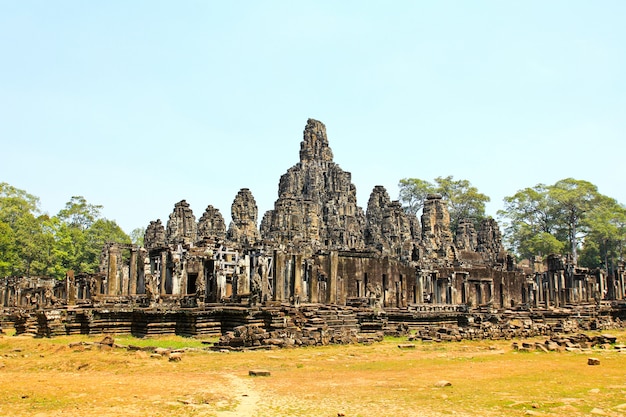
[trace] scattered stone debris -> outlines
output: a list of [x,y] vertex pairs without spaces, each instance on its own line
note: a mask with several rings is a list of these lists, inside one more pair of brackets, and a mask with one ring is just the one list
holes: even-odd
[[[149,357],[154,358],[168,358],[169,361],[174,362],[178,362],[182,360],[184,352],[197,349],[190,348],[176,349],[150,346],[142,347],[131,345],[125,346],[116,344],[114,338],[108,335],[98,342],[87,342],[83,341],[79,342],[71,342],[68,347],[76,351],[88,350],[95,346],[106,350],[119,349],[123,349],[131,352],[135,352],[136,357],[144,359]],[[88,366],[88,364],[82,364],[84,365],[79,365],[78,370]]]
[[253,370],[249,370],[249,376],[270,376],[271,374],[269,370],[259,369],[255,369]]
[[446,380],[441,380],[435,383],[435,387],[443,388],[444,387],[452,386],[452,383]]
[[111,347],[113,347],[115,344],[113,337],[106,335],[100,342],[99,341],[100,345],[105,345]]
[[161,356],[166,356],[170,354],[171,350],[166,348],[165,348],[158,347],[154,349],[153,353],[157,354]]
[[593,366],[600,365],[600,360],[596,358],[588,358],[587,364]]
[[556,351],[560,352],[564,351],[575,352],[587,350],[594,348],[607,349],[616,343],[616,337],[611,335],[606,334],[590,336],[582,333],[567,336],[559,335],[555,335],[550,339],[540,342],[512,342],[512,349],[519,351],[533,351],[552,352]]
[[318,327],[309,326],[302,328],[294,326],[281,330],[267,331],[260,327],[255,325],[246,325],[237,327],[231,332],[226,332],[212,348],[214,350],[240,350],[269,349],[319,345],[357,343],[366,340],[372,340],[376,339],[363,335],[358,335],[355,330],[345,329],[332,329],[325,325]]

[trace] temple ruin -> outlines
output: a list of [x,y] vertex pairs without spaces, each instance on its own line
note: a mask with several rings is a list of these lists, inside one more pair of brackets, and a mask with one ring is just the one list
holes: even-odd
[[285,311],[307,311],[314,315],[335,308],[345,328],[363,329],[374,315],[396,322],[448,321],[473,311],[544,311],[575,306],[602,306],[613,315],[617,305],[623,308],[626,280],[624,264],[613,274],[576,267],[567,257],[555,256],[521,268],[503,248],[499,226],[491,217],[477,224],[471,219],[461,220],[453,236],[446,201],[436,194],[427,196],[421,216],[408,215],[398,201],[392,200],[384,186],[373,187],[365,212],[357,203],[356,190],[350,174],[334,162],[324,123],[308,119],[300,146],[299,161],[280,177],[275,206],[260,218],[252,191],[244,187],[236,194],[231,209],[232,222],[227,227],[220,211],[209,204],[198,220],[186,200],[176,203],[165,225],[158,219],[147,225],[143,246],[109,244],[104,247],[98,274],[76,276],[70,271],[63,282],[4,279],[0,294],[4,309],[66,309],[64,328],[95,332],[103,329],[93,324],[94,315],[102,317],[114,311],[123,325],[110,327],[144,335],[161,331],[192,335],[224,333],[235,326],[252,322],[269,327],[276,316],[288,316]]

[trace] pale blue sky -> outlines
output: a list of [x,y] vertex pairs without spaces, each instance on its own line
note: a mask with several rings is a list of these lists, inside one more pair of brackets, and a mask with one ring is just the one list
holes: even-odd
[[626,204],[624,156],[626,127],[626,1],[330,1],[308,2],[284,1],[0,1],[0,179],[40,197],[42,210],[55,215],[73,195],[83,195],[91,203],[104,205],[103,216],[117,221],[127,232],[158,218],[166,221],[176,202],[186,198],[198,219],[208,204],[216,205],[229,223],[231,203],[240,188],[250,188],[262,214],[273,207],[281,174],[298,162],[299,143],[308,117],[325,122],[336,162],[351,174],[358,191],[358,204],[364,208],[373,186],[384,185],[392,198],[397,198],[399,179],[410,176],[427,180],[449,175],[467,180],[492,199],[487,211],[494,217],[504,198],[522,188],[570,177],[594,182],[601,192]]

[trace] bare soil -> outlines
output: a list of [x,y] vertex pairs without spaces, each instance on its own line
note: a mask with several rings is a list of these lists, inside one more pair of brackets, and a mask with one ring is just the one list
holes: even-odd
[[[591,415],[626,416],[626,355],[613,347],[577,352],[515,352],[510,341],[431,343],[415,343],[415,347],[402,349],[397,346],[408,342],[403,339],[388,339],[379,344],[320,347],[264,351],[219,353],[200,350],[197,340],[179,338],[176,347],[187,342],[196,350],[184,352],[181,362],[171,362],[165,357],[155,357],[147,352],[97,346],[69,345],[78,341],[97,342],[101,337],[73,337],[50,339],[36,339],[4,335],[0,340],[0,416],[60,416],[217,416],[374,416],[586,416]],[[248,376],[251,369],[270,370],[271,376]],[[600,366],[587,365],[588,357],[599,358]],[[626,332],[611,332],[624,341]],[[170,342],[155,340],[155,346]]]

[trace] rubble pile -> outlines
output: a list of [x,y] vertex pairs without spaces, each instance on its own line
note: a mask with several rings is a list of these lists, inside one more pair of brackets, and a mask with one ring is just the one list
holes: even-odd
[[417,326],[414,334],[410,336],[410,340],[439,341],[482,340],[484,339],[497,340],[521,339],[541,336],[553,336],[593,330],[608,330],[623,327],[620,318],[613,319],[609,316],[584,317],[575,315],[565,311],[551,311],[533,315],[522,313],[490,314],[469,314],[458,315],[458,324],[434,325],[425,325]]
[[562,335],[556,335],[542,342],[513,342],[512,349],[519,351],[540,351],[544,352],[559,351],[580,351],[589,350],[594,348],[609,349],[617,349],[621,351],[626,351],[626,346],[621,345],[617,345],[617,339],[614,335],[604,334],[591,336],[583,333],[577,333],[566,337]]
[[383,336],[382,325],[378,324],[369,328],[367,332],[361,332],[361,327],[355,309],[345,307],[326,305],[303,306],[298,308],[291,306],[284,305],[263,309],[264,325],[257,323],[251,323],[235,327],[232,331],[226,331],[215,345],[215,350],[230,349],[238,350],[249,349],[268,349],[280,347],[312,346],[319,345],[361,343],[370,343],[382,340]]
[[374,335],[368,335],[358,334],[356,330],[347,329],[337,330],[325,325],[319,326],[312,325],[302,328],[290,326],[282,330],[267,331],[261,327],[253,325],[240,326],[231,331],[225,333],[213,347],[213,350],[246,350],[263,349],[284,348],[304,346],[317,346],[335,344],[368,343],[382,340],[382,334]]

